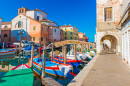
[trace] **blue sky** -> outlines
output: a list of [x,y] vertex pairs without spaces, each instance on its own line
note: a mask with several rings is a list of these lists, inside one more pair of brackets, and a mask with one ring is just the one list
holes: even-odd
[[18,8],[25,7],[31,10],[37,8],[46,12],[47,14],[48,12],[48,16],[47,18],[52,21],[55,21],[59,26],[63,25],[67,24],[65,25],[71,24],[69,25],[76,26],[78,29],[79,27],[79,32],[83,32],[89,37],[89,41],[92,42],[94,42],[94,35],[96,32],[96,0],[1,0],[0,3],[0,17],[4,18],[3,21],[11,21],[16,15],[17,17],[18,12]]

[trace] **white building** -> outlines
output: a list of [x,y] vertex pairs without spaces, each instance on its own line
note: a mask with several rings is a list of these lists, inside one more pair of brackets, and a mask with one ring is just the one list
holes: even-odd
[[2,18],[0,18],[0,43],[1,41],[1,29],[2,25],[1,27],[2,23]]
[[118,54],[119,54],[123,53],[121,52],[122,48],[121,50],[122,42],[121,32],[119,28],[118,29],[118,24],[120,21],[120,0],[95,0],[97,1],[96,5],[97,9],[97,24],[95,37],[96,47],[97,53],[100,54],[102,52],[103,48],[103,44],[104,40],[109,40],[111,44],[110,44],[111,46],[109,50],[111,50]]
[[130,65],[130,13],[129,15],[130,9],[130,3],[129,5],[130,1],[130,0],[123,0],[121,7],[121,15],[122,17],[120,23],[121,28],[122,32],[122,58],[126,63]]

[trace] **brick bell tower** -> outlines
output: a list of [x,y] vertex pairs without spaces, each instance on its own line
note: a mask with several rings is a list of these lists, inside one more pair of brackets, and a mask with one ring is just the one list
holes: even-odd
[[19,8],[18,11],[18,15],[21,14],[26,15],[26,11],[30,10],[24,7],[21,8]]

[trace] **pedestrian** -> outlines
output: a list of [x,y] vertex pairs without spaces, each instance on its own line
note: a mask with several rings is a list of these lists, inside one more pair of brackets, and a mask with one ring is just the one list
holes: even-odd
[[104,46],[104,42],[103,45],[103,49],[105,50]]

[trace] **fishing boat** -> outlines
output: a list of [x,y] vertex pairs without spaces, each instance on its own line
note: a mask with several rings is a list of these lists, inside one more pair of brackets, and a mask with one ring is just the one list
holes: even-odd
[[0,56],[9,55],[15,54],[15,49],[0,49]]
[[[80,65],[83,60],[78,60],[68,59],[67,57],[66,62],[66,64],[71,64],[71,65],[76,67]],[[53,57],[53,60],[61,63],[64,63],[64,57],[58,56],[57,57]]]
[[[45,64],[46,64],[45,69],[45,73],[56,76],[65,77],[66,77],[69,72],[70,74],[71,69],[72,71],[72,66],[70,65],[60,63],[55,61],[51,61],[47,60]],[[41,70],[43,70],[42,65],[42,58],[37,58],[33,59],[33,69],[39,76],[41,73],[40,69]]]
[[0,86],[33,86],[33,72],[31,68],[25,64],[21,64],[23,65],[19,65],[6,73],[2,78],[0,81]]
[[[32,46],[28,46],[24,48],[24,52],[27,53],[31,53]],[[39,49],[37,47],[34,47],[34,52],[35,52]]]

